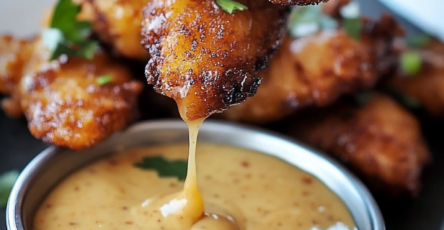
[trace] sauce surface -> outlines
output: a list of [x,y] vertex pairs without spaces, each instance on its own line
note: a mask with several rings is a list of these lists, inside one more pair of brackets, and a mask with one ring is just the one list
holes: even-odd
[[[173,178],[160,178],[155,171],[144,170],[134,167],[134,163],[139,162],[144,157],[161,155],[170,160],[188,159],[188,145],[157,146],[127,151],[96,162],[82,169],[68,177],[53,190],[42,204],[35,217],[33,230],[74,229],[104,229],[177,230],[181,229],[194,230],[202,229],[211,230],[281,230],[355,229],[355,225],[349,212],[341,200],[316,178],[287,163],[276,158],[249,150],[224,145],[200,144],[197,150],[197,180],[200,193],[203,197],[205,205],[205,213],[199,220],[190,222],[199,212],[184,212],[179,208],[188,206],[182,202],[187,201],[183,182]],[[199,201],[190,202],[199,206]]]

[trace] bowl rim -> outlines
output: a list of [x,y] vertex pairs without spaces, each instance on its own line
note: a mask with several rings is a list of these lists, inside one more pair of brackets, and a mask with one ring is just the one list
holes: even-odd
[[[253,134],[260,134],[270,138],[275,138],[284,141],[302,148],[322,158],[340,171],[346,177],[356,190],[362,200],[365,204],[366,212],[374,230],[384,230],[386,229],[382,215],[378,206],[372,195],[366,187],[358,178],[342,165],[334,159],[326,154],[295,139],[273,131],[267,130],[263,128],[243,124],[209,119],[202,124],[201,129],[209,131],[216,129],[230,130],[229,132],[241,132]],[[50,146],[42,151],[32,159],[20,174],[11,191],[6,208],[6,224],[8,230],[20,230],[25,229],[22,217],[23,202],[28,190],[31,185],[33,180],[38,176],[34,173],[41,169],[45,163],[49,161],[56,155],[68,149],[55,146]],[[160,119],[158,120],[151,120],[138,122],[117,133],[113,134],[112,137],[118,136],[124,133],[148,130],[171,129],[186,128],[186,124],[181,119]]]

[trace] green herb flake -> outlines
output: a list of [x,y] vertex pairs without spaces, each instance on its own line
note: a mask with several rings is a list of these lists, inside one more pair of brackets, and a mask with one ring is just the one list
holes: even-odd
[[358,105],[363,106],[367,104],[371,99],[374,95],[375,93],[371,91],[364,91],[355,95],[355,100]]
[[421,48],[430,43],[432,39],[429,35],[425,34],[419,34],[421,35],[414,36],[408,39],[407,38],[407,42],[410,47],[417,48]]
[[105,75],[97,77],[96,80],[97,83],[102,86],[107,84],[113,81],[113,76],[109,74],[110,75]]
[[49,29],[44,30],[42,36],[45,47],[49,49],[51,53],[50,56],[50,60],[54,60],[63,55],[74,56],[90,59],[93,57],[95,52],[99,47],[97,41],[88,40],[88,38],[91,34],[92,30],[92,26],[90,22],[84,21],[78,21],[76,18],[81,9],[80,5],[76,5],[72,0],[59,0],[55,7],[51,22]]
[[415,98],[400,91],[392,86],[388,85],[386,85],[382,88],[385,93],[389,95],[401,104],[407,108],[412,109],[417,109],[421,107],[421,105],[419,101]]
[[342,18],[342,24],[344,29],[348,35],[352,38],[356,40],[360,40],[360,34],[364,26],[362,20],[361,22],[360,14],[359,3],[355,2],[350,2],[350,3],[344,6],[340,9],[340,14]]
[[236,1],[232,0],[216,0],[216,4],[223,10],[230,14],[237,10],[241,11],[249,9],[246,6]]
[[404,104],[407,108],[416,109],[420,107],[421,106],[419,101],[417,99],[405,94],[402,94],[400,99],[402,104]]
[[156,156],[152,157],[147,157],[143,158],[140,162],[134,164],[135,167],[145,170],[153,170],[157,172],[160,177],[176,177],[181,181],[185,180],[187,173],[187,161],[183,160],[176,160],[174,161],[166,159],[161,156]]
[[10,193],[13,187],[13,186],[19,175],[19,172],[17,171],[10,171],[0,175],[0,207],[5,207],[7,203],[9,196]]
[[410,76],[417,74],[421,69],[422,65],[422,61],[421,56],[418,52],[410,51],[408,51],[403,53],[400,57],[400,66],[403,72]]
[[99,44],[97,41],[87,40],[88,41],[84,41],[77,43],[80,47],[80,48],[76,50],[76,54],[75,55],[79,57],[83,57],[87,59],[92,59],[97,49],[99,49]]
[[362,30],[363,26],[363,24],[360,18],[345,18],[347,19],[343,19],[343,27],[347,34],[352,38],[356,40],[359,40],[360,38],[360,34]]
[[320,5],[310,5],[312,6],[295,7],[293,8],[289,18],[288,28],[289,32],[292,37],[302,37],[307,36],[313,34],[322,29],[327,30],[335,29],[338,25],[336,21],[332,18],[327,15],[323,14],[322,9]]

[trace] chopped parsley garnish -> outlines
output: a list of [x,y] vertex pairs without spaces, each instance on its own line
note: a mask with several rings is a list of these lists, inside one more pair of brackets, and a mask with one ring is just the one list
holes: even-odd
[[[339,23],[333,18],[328,15],[324,14],[320,5],[315,5],[311,6],[308,6],[293,8],[292,12],[289,19],[288,28],[290,34],[294,37],[301,37],[313,34],[320,30],[329,30],[337,28]],[[350,4],[343,6],[340,10],[342,20],[341,22],[344,29],[349,36],[357,40],[360,38],[360,34],[362,30],[363,26],[360,16],[359,6],[356,2],[351,2]]]
[[5,207],[7,203],[9,196],[10,193],[19,175],[19,172],[17,171],[10,171],[0,175],[0,207]]
[[432,39],[429,35],[425,34],[421,34],[416,36],[411,37],[408,39],[407,40],[409,46],[415,48],[421,48],[430,43],[431,39]]
[[358,105],[363,106],[367,104],[375,94],[373,91],[362,91],[364,92],[360,92],[355,95],[355,100]]
[[294,37],[301,37],[313,34],[322,29],[327,30],[337,28],[338,24],[334,19],[322,13],[322,9],[320,5],[314,5],[310,6],[298,7],[294,7],[290,15],[288,26],[289,33]]
[[246,6],[234,0],[216,0],[216,4],[223,10],[230,14],[237,10],[242,11],[248,9]]
[[102,85],[102,86],[109,83],[113,81],[113,76],[109,74],[110,75],[106,75],[100,76],[96,78],[96,82],[100,85]]
[[400,57],[400,66],[403,72],[408,75],[411,76],[417,74],[421,70],[422,64],[422,60],[421,55],[417,52],[412,51],[409,51],[402,53]]
[[352,18],[350,19],[344,19],[343,22],[343,27],[347,34],[352,38],[356,40],[359,40],[360,38],[360,34],[363,27],[363,24],[360,18]]
[[340,10],[341,17],[343,18],[342,22],[344,30],[345,30],[348,35],[356,40],[360,40],[360,34],[362,30],[363,26],[360,16],[359,4],[355,2],[350,2],[350,3],[342,7]]
[[143,158],[140,162],[134,164],[134,166],[144,170],[153,170],[157,172],[160,177],[177,177],[180,181],[185,180],[187,173],[187,161],[183,160],[176,160],[174,161],[166,159],[161,156],[156,156],[152,157],[147,157]]
[[410,109],[416,109],[420,107],[421,105],[419,101],[415,98],[401,92],[395,88],[391,86],[387,85],[385,85],[382,89],[385,93],[389,95],[404,106]]
[[50,60],[54,60],[63,55],[74,56],[91,59],[99,46],[98,42],[87,38],[91,35],[92,27],[91,23],[87,21],[78,21],[76,17],[82,8],[71,1],[73,0],[59,0],[55,7],[51,21],[50,28],[44,30],[42,36],[45,47],[49,49],[51,54],[50,56]]
[[419,101],[415,98],[405,94],[401,94],[400,97],[401,102],[407,107],[412,109],[416,109],[420,107],[421,106]]

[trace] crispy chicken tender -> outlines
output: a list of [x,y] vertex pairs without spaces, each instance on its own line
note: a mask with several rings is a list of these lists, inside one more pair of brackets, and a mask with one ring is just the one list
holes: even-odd
[[401,72],[398,73],[396,77],[392,80],[391,84],[401,92],[418,100],[425,110],[433,116],[440,118],[444,117],[444,44],[436,40],[434,40],[422,49],[421,53],[423,61],[422,67],[419,73],[413,76],[406,76]]
[[9,95],[13,92],[27,68],[26,67],[29,62],[29,58],[33,55],[34,45],[33,39],[14,39],[12,36],[6,35],[4,36],[0,36],[0,93],[5,95]]
[[143,8],[150,0],[133,0],[129,1],[121,0],[80,0],[79,2],[82,7],[82,11],[79,17],[81,19],[91,21],[94,31],[103,42],[110,45],[117,54],[129,58],[141,60],[149,60],[149,53],[145,50],[141,44],[142,37],[140,33],[142,28],[143,14]]
[[317,115],[298,120],[292,131],[297,136],[303,140],[335,156],[354,169],[373,185],[377,185],[383,188],[389,188],[393,195],[408,193],[412,195],[417,195],[420,187],[420,176],[423,166],[431,160],[431,156],[421,134],[419,123],[416,118],[388,97],[380,95],[374,95],[367,104],[362,107],[349,105],[345,106],[336,106],[328,110],[319,111]]
[[275,4],[288,5],[297,5],[302,6],[318,4],[323,3],[328,1],[330,0],[271,0],[269,1]]
[[[130,72],[123,66],[116,62],[111,60],[103,53],[98,53],[91,61],[71,57],[67,60],[58,61],[50,63],[39,71],[24,77],[20,84],[21,96],[20,100],[22,109],[28,121],[28,126],[32,134],[38,139],[61,146],[79,150],[92,146],[108,137],[115,132],[122,129],[133,120],[134,112],[137,102],[137,97],[143,87],[139,82],[131,81]],[[97,77],[108,74],[113,76],[112,82],[105,85],[99,85],[96,81]]]
[[194,120],[205,117],[228,108],[232,105],[243,102],[247,97],[254,95],[261,80],[255,73],[267,66],[268,61],[280,44],[285,31],[286,20],[290,9],[286,7],[271,4],[266,0],[240,0],[239,2],[247,6],[249,10],[241,11],[236,11],[230,14],[219,8],[213,0],[192,1],[188,0],[181,1],[175,0],[170,1],[152,0],[144,10],[146,19],[142,33],[144,38],[143,43],[152,56],[146,67],[146,75],[149,84],[153,84],[156,91],[176,100],[184,120]]
[[0,36],[0,93],[11,97],[1,100],[1,106],[7,115],[13,117],[18,117],[22,116],[22,110],[18,98],[20,93],[18,89],[18,86],[23,76],[35,71],[47,60],[49,55],[38,38],[37,37],[30,39],[17,39],[9,35]]
[[296,39],[287,37],[275,56],[271,61],[269,67],[259,75],[263,77],[262,84],[255,96],[248,99],[245,103],[231,108],[223,113],[222,117],[229,120],[257,123],[266,123],[278,120],[287,116],[297,110],[310,106],[323,107],[336,101],[340,96],[358,91],[358,90],[372,87],[381,76],[393,69],[396,57],[391,45],[394,34],[395,22],[389,17],[383,16],[380,22],[364,20],[364,28],[359,41],[352,38],[342,29],[321,31],[316,34]]
[[[115,132],[123,128],[132,121],[137,103],[137,98],[142,89],[142,84],[136,81],[131,80],[131,74],[125,66],[111,59],[103,51],[98,51],[92,60],[70,57],[63,57],[51,62],[47,62],[47,53],[41,45],[41,39],[28,43],[34,46],[34,52],[29,53],[28,60],[22,63],[17,73],[26,73],[25,76],[17,75],[20,80],[12,90],[11,98],[6,99],[2,102],[2,106],[8,114],[18,116],[22,113],[26,116],[31,133],[37,138],[49,143],[78,150],[90,147],[108,137]],[[112,75],[112,81],[104,85],[99,85],[96,79],[104,75]],[[5,53],[0,53],[1,59]]]

